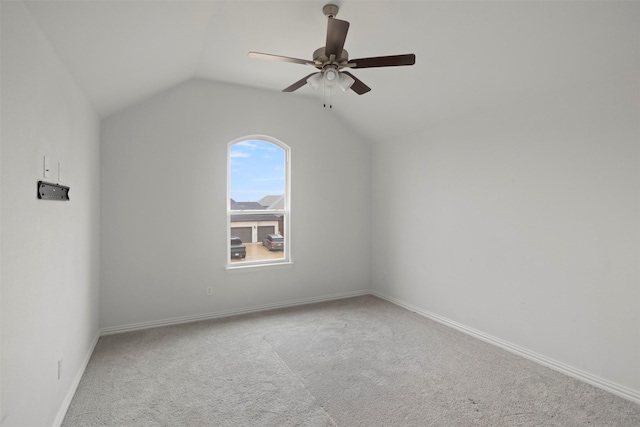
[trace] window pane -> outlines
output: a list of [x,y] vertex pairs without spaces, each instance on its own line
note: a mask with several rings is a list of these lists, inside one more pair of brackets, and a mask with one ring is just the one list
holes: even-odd
[[265,141],[257,140],[249,140],[233,144],[230,148],[230,210],[249,210],[284,209],[285,179],[285,151],[276,145]]
[[268,221],[256,220],[252,214],[247,215],[233,215],[235,221],[232,219],[230,227],[231,245],[231,262],[234,263],[246,261],[257,261],[280,260],[284,259],[285,250],[283,234],[284,226],[284,217],[280,216],[272,220]]

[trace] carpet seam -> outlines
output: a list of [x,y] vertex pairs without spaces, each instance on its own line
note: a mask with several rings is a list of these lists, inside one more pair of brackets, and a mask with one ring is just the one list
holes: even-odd
[[[311,398],[312,398],[313,402],[317,402],[316,396],[309,390],[304,381],[297,373],[295,373],[273,347],[265,335],[262,340],[268,345],[272,355],[278,364],[283,367],[286,371],[290,373],[295,380],[299,383]],[[338,424],[330,414],[326,410],[324,406],[313,403],[318,407],[322,409],[322,410],[335,426],[338,426]]]

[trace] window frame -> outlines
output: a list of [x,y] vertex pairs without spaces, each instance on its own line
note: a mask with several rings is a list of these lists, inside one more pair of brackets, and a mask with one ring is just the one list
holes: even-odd
[[[288,145],[277,139],[266,135],[248,135],[230,141],[227,145],[227,171],[226,182],[227,186],[226,199],[226,228],[227,232],[226,247],[226,260],[225,267],[228,272],[240,271],[253,271],[265,268],[272,269],[286,267],[292,265],[290,229],[291,231],[291,149]],[[231,147],[238,143],[253,140],[258,140],[273,144],[284,151],[284,205],[283,209],[257,210],[231,210]],[[264,214],[267,213],[274,214],[283,216],[283,231],[284,243],[283,258],[276,259],[234,262],[231,261],[231,216]]]

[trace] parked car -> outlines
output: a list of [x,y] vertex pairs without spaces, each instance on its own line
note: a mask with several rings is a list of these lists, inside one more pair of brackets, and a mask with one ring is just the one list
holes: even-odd
[[246,246],[242,242],[240,238],[235,236],[231,236],[230,246],[231,252],[231,258],[242,258],[242,259],[246,258]]
[[278,234],[269,234],[262,240],[262,244],[270,251],[283,250],[284,248],[284,239],[282,235]]

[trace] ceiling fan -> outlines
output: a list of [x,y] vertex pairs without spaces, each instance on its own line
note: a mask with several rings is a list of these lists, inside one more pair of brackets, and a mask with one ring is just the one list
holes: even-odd
[[346,68],[350,69],[415,65],[415,54],[409,54],[353,59],[349,60],[348,52],[343,48],[349,27],[349,22],[335,18],[340,8],[333,4],[327,4],[322,9],[324,14],[328,19],[326,45],[317,49],[313,54],[313,61],[257,52],[249,52],[248,57],[294,63],[313,66],[319,70],[306,76],[283,90],[283,92],[293,92],[308,83],[315,88],[324,84],[325,89],[339,87],[344,91],[350,89],[360,95],[368,92],[372,89],[349,72],[342,70]]

